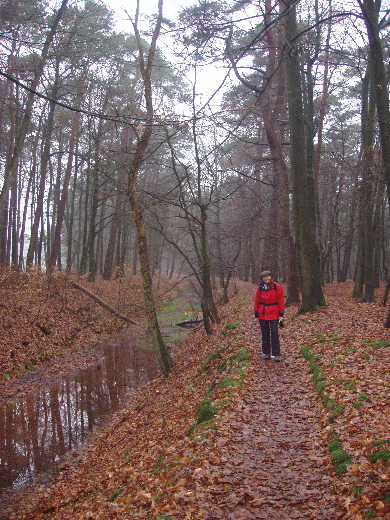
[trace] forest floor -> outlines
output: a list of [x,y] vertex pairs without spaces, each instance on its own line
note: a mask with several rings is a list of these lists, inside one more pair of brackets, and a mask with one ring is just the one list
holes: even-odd
[[[0,273],[0,397],[8,391],[10,381],[28,372],[33,372],[40,366],[49,361],[54,365],[64,354],[75,353],[104,336],[109,336],[129,325],[105,309],[87,295],[71,285],[72,279],[87,288],[121,314],[137,322],[143,322],[143,303],[142,286],[139,278],[130,276],[120,277],[107,282],[101,279],[91,283],[87,281],[87,277],[68,276],[58,273],[48,276],[39,272],[23,273],[19,274],[6,271]],[[166,294],[161,300],[166,301],[174,297],[176,293],[168,289],[167,283],[163,282],[156,294]],[[142,327],[132,327],[132,331],[141,331]]]
[[[22,493],[13,493],[2,518],[12,520],[72,519],[237,520],[274,518],[280,520],[390,519],[390,331],[382,328],[387,310],[379,305],[380,291],[376,303],[361,303],[351,298],[352,284],[333,284],[325,286],[327,307],[298,317],[296,306],[286,310],[286,326],[281,330],[282,362],[261,360],[258,324],[252,317],[253,284],[239,284],[240,293],[220,309],[223,320],[208,337],[202,329],[191,333],[173,351],[175,366],[169,377],[158,377],[140,390],[132,402],[116,415],[89,447],[84,459],[76,464],[64,464],[52,482],[33,486]],[[15,355],[7,361],[7,374],[13,375]],[[10,309],[10,304],[2,299],[3,308]],[[20,345],[17,354],[22,360]],[[19,309],[26,308],[20,300]]]

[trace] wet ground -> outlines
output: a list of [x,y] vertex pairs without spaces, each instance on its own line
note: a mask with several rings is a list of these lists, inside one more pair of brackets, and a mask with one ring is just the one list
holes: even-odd
[[[78,352],[67,354],[46,364],[0,388],[0,504],[6,502],[9,491],[21,493],[35,481],[50,481],[51,476],[58,468],[81,456],[87,447],[91,434],[95,433],[129,402],[138,390],[161,373],[151,346],[150,336],[143,327],[132,326],[113,337],[107,338]],[[179,299],[168,304],[161,312],[161,332],[168,348],[172,348],[189,332],[173,324],[187,314],[188,303]]]
[[[152,518],[207,520],[260,520],[270,518],[278,520],[338,520],[372,518],[390,520],[388,505],[381,498],[388,489],[387,468],[372,463],[353,452],[356,462],[344,476],[337,476],[330,458],[328,413],[324,410],[314,385],[310,368],[300,352],[301,347],[320,335],[349,334],[353,314],[353,335],[389,342],[388,333],[383,331],[383,310],[371,304],[357,306],[355,301],[337,296],[328,297],[329,307],[312,315],[296,316],[293,308],[286,310],[287,325],[281,332],[282,362],[263,361],[261,357],[259,327],[251,316],[251,300],[233,303],[224,309],[229,318],[208,338],[202,330],[188,338],[175,352],[175,368],[168,378],[160,377],[148,385],[99,437],[80,464],[64,469],[52,485],[32,487],[29,495],[13,496],[3,520],[83,520],[87,518],[129,520]],[[210,428],[192,438],[187,434],[211,385],[221,394],[213,394],[216,400],[225,396],[216,376],[228,381],[228,373],[219,370],[235,351],[248,348],[252,355],[247,378],[220,416],[216,429]],[[358,428],[342,415],[332,427],[340,434],[344,447],[349,451],[357,433],[362,440],[355,448],[365,450],[365,431],[379,439],[387,438],[382,421],[366,420],[384,409],[373,400],[365,410],[352,408],[353,414],[362,413]],[[363,365],[370,373],[379,361],[381,365],[369,380],[364,372],[363,381],[381,388],[388,373],[387,352]],[[351,367],[361,368],[358,356],[353,365],[347,357],[344,366],[349,379],[357,372],[349,373]],[[341,365],[337,365],[328,377],[338,381]],[[364,486],[364,493],[350,494],[356,486]],[[227,325],[238,321],[243,327],[227,329]],[[331,294],[341,289],[334,283]],[[215,356],[218,348],[222,357]],[[211,370],[199,370],[205,366]]]
[[131,329],[116,338],[109,339],[80,353],[66,356],[52,364],[46,366],[15,381],[8,386],[6,394],[0,401],[0,488],[2,492],[31,484],[37,477],[52,472],[61,462],[68,455],[81,447],[91,432],[130,399],[133,393],[160,373],[153,353],[150,349],[148,335],[131,337]]

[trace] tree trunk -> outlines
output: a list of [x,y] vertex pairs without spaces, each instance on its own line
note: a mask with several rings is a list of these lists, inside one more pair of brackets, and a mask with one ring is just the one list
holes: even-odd
[[78,177],[78,173],[80,165],[76,158],[79,156],[79,144],[77,140],[76,144],[75,155],[76,159],[74,172],[73,183],[69,205],[69,213],[67,235],[67,251],[66,272],[70,274],[74,260],[74,249],[73,242],[74,226],[75,206],[75,202],[77,190]]
[[146,232],[142,211],[137,192],[137,179],[153,130],[153,116],[154,112],[153,105],[151,76],[156,49],[157,40],[161,29],[163,0],[158,0],[158,15],[149,50],[146,63],[144,56],[144,45],[137,26],[139,14],[139,0],[137,0],[137,9],[134,26],[140,61],[140,67],[142,76],[148,121],[147,125],[143,127],[135,149],[128,173],[128,187],[127,191],[131,207],[134,213],[134,218],[137,231],[139,256],[143,283],[143,290],[145,309],[153,344],[161,367],[166,376],[172,367],[172,360],[162,338],[158,322],[153,294],[152,281],[149,262]]
[[[111,278],[113,270],[116,250],[117,239],[119,235],[120,219],[121,208],[123,207],[123,194],[120,186],[125,185],[126,173],[126,169],[121,166],[119,172],[117,183],[119,187],[116,189],[115,208],[112,217],[105,259],[103,271],[103,278],[107,280]],[[121,150],[124,155],[129,141],[129,126],[126,126],[123,132]]]
[[[227,42],[228,55],[236,75],[242,84],[259,95],[261,111],[267,139],[272,154],[274,177],[274,189],[272,195],[272,209],[269,218],[267,245],[263,257],[263,268],[269,268],[278,275],[279,267],[278,249],[282,251],[286,266],[286,276],[288,292],[287,303],[291,304],[299,301],[299,289],[296,251],[290,225],[290,200],[288,171],[281,144],[280,133],[277,127],[277,123],[285,104],[285,77],[284,68],[279,66],[283,59],[282,42],[276,27],[272,28],[272,14],[274,7],[270,0],[265,0],[265,8],[266,12],[265,21],[270,27],[265,34],[269,51],[265,79],[261,88],[251,83],[241,75],[230,52],[230,41]],[[284,2],[279,2],[279,10],[282,15],[285,8]],[[255,273],[253,281],[258,281],[260,275]],[[261,256],[255,253],[255,259]]]
[[362,192],[363,200],[363,208],[362,208],[364,227],[364,289],[363,302],[374,302],[374,268],[373,264],[374,256],[374,233],[373,224],[374,202],[373,190],[374,176],[373,165],[374,167],[374,150],[375,142],[374,129],[375,103],[374,92],[371,74],[370,75],[371,79],[369,83],[369,94],[367,112],[364,116],[362,114],[363,121],[362,130],[363,152]]
[[121,205],[121,196],[117,193],[116,197],[116,201],[114,213],[112,217],[112,221],[110,229],[108,242],[107,247],[103,272],[103,278],[108,281],[112,276],[115,254],[115,249],[119,226],[119,213]]
[[[83,218],[80,217],[80,222],[82,222],[82,225],[80,229],[81,254],[78,269],[79,274],[85,274],[87,270],[88,246],[88,228],[89,208],[90,192],[91,162],[88,158],[88,163],[85,174],[85,188],[84,199],[83,203],[84,211]],[[88,156],[90,158],[91,147],[89,145]]]
[[365,301],[373,301],[374,295],[372,272],[373,252],[373,240],[372,217],[374,209],[373,204],[373,187],[374,143],[375,139],[374,134],[375,101],[373,89],[373,85],[369,65],[362,83],[361,131],[362,140],[361,182],[359,188],[358,242],[358,251],[355,280],[353,294],[353,298],[361,298]]
[[282,249],[286,264],[287,297],[286,304],[291,304],[299,302],[299,288],[297,259],[295,247],[290,224],[289,182],[287,166],[284,157],[282,148],[275,131],[275,127],[269,124],[266,116],[264,120],[268,142],[270,147],[273,159],[277,188],[277,201],[279,209],[279,219],[278,234],[279,238],[282,242]]
[[201,307],[207,310],[212,321],[218,323],[220,322],[217,309],[213,295],[211,280],[210,264],[208,242],[206,223],[207,221],[207,215],[206,208],[201,204],[201,241],[202,263],[201,267],[202,271],[203,306]]
[[[10,191],[9,223],[9,235],[11,243],[10,249],[11,253],[11,266],[13,270],[18,270],[18,237],[17,217],[18,195],[18,180],[17,176],[14,176]],[[36,164],[36,153],[33,157],[32,173],[34,172]]]
[[[309,212],[315,215],[316,231],[315,237],[317,244],[321,244],[321,223],[318,196],[318,190],[315,181],[314,171],[315,165],[315,150],[314,141],[316,131],[314,117],[314,91],[316,79],[313,73],[313,68],[319,56],[321,44],[321,29],[318,0],[314,0],[313,4],[316,24],[314,29],[315,33],[314,42],[315,40],[313,55],[309,55],[305,61],[307,65],[306,73],[303,77],[307,79],[303,84],[305,88],[303,93],[305,118],[306,156],[306,166],[307,187],[309,191],[308,202],[310,205]],[[323,274],[321,269],[321,283],[323,279]],[[320,260],[320,269],[321,267],[321,258]]]
[[[375,87],[376,100],[382,156],[382,161],[383,175],[387,189],[388,200],[390,203],[390,118],[389,99],[387,77],[382,46],[380,38],[379,15],[381,4],[381,0],[358,0],[366,26],[369,40],[370,58],[372,69],[373,80]],[[385,324],[385,328],[390,328],[390,309]]]
[[[207,230],[207,202],[203,200],[204,196],[202,192],[202,169],[198,145],[198,141],[196,127],[196,117],[193,117],[192,126],[192,130],[194,145],[196,168],[197,183],[196,198],[196,203],[199,209],[200,213],[199,223],[200,227],[200,248],[198,254],[202,276],[202,309],[205,328],[208,334],[212,333],[209,321],[209,317],[214,322],[219,323],[220,321],[214,299],[211,280],[210,261],[209,254]],[[192,99],[193,105],[193,113],[196,114],[194,99],[195,101],[195,85]]]
[[[88,278],[90,282],[94,281],[96,276],[96,258],[95,245],[97,232],[96,231],[96,220],[99,200],[98,199],[99,179],[101,143],[103,135],[103,119],[99,119],[98,125],[97,134],[94,140],[95,144],[94,163],[92,173],[91,209],[89,219],[88,248],[88,256],[89,260],[88,265]],[[101,111],[105,114],[109,96],[109,92],[107,89]]]
[[357,190],[355,186],[350,210],[349,223],[347,237],[345,242],[344,253],[341,271],[339,275],[339,282],[346,282],[348,278],[348,274],[350,269],[351,257],[352,249],[354,241],[355,235],[355,219],[357,203]]
[[[49,271],[53,270],[60,256],[61,242],[61,234],[69,191],[69,185],[72,172],[74,152],[80,118],[80,112],[76,111],[73,116],[71,131],[68,147],[68,159],[63,182],[61,197],[59,202],[57,216],[51,253],[48,262],[48,269]],[[76,99],[76,107],[80,108],[83,96],[83,91],[80,85]]]
[[[46,250],[46,264],[50,257],[53,239],[53,232],[55,228],[56,217],[60,199],[61,178],[62,164],[63,152],[57,153],[57,159],[56,172],[55,177],[49,162],[50,176],[47,200],[46,215],[47,227]],[[60,128],[59,138],[58,138],[60,150],[64,147],[64,132]]]
[[[13,108],[13,105],[18,104],[18,100],[15,100],[14,87],[14,83],[9,79],[6,84],[5,95],[6,99],[12,100],[12,105],[8,112],[9,121],[8,140],[8,144],[6,156],[5,170],[9,169],[9,165],[11,161],[15,144],[17,123],[16,118],[16,112]],[[8,253],[9,249],[7,245],[8,231],[8,219],[9,197],[8,191],[7,194],[4,206],[0,213],[0,265],[9,267],[9,258]],[[12,51],[8,59],[8,71],[12,71],[15,66],[16,43],[18,36],[17,31],[13,31],[13,36]]]
[[325,300],[322,292],[321,281],[320,259],[318,247],[316,241],[316,220],[313,205],[310,201],[310,180],[308,175],[305,148],[305,124],[303,114],[302,87],[300,71],[300,62],[298,42],[298,32],[296,18],[296,12],[293,0],[287,2],[289,7],[285,19],[285,26],[287,42],[287,51],[286,62],[289,108],[290,132],[290,152],[293,198],[293,211],[300,277],[300,283],[302,290],[302,302],[299,312],[301,313],[315,310],[320,306],[325,306]]
[[103,300],[95,294],[90,291],[81,285],[74,281],[70,281],[73,286],[86,294],[104,308],[119,318],[131,324],[138,325],[140,324],[136,322],[118,312],[117,310]]
[[[21,156],[25,139],[29,128],[33,105],[36,97],[34,93],[40,82],[46,63],[50,47],[67,4],[69,0],[63,0],[47,36],[43,48],[31,85],[31,91],[28,95],[26,105],[24,109],[24,115],[17,134],[12,158],[5,171],[3,186],[0,195],[0,217],[4,212],[8,198],[8,193],[13,181],[16,177],[19,160]],[[0,232],[0,237],[3,235]]]
[[21,268],[24,264],[24,253],[25,235],[27,223],[27,217],[28,209],[30,198],[31,189],[33,181],[33,178],[29,178],[27,186],[26,193],[24,197],[24,204],[23,215],[21,225],[20,237],[19,256],[19,265]]
[[226,280],[223,286],[223,301],[225,304],[229,302],[228,292],[228,288],[232,277],[233,275],[235,266],[241,251],[242,242],[240,240],[239,245],[236,254],[233,260],[232,264],[228,270],[227,277],[226,275]]
[[51,143],[53,128],[55,108],[55,100],[57,99],[59,84],[59,61],[57,61],[56,68],[56,74],[51,94],[53,100],[50,104],[49,112],[43,138],[43,148],[40,169],[40,178],[37,197],[37,202],[35,211],[33,224],[31,229],[29,246],[26,259],[26,266],[28,270],[33,266],[35,253],[36,253],[38,241],[38,234],[41,220],[43,215],[44,197],[46,185],[46,180],[48,167],[50,156]]
[[[328,91],[329,61],[330,41],[332,26],[332,21],[331,23],[333,9],[332,6],[332,0],[328,0],[329,4],[329,17],[327,33],[325,45],[324,62],[324,70],[318,120],[316,124],[317,126],[317,145],[314,152],[313,175],[313,186],[315,201],[315,206],[317,229],[317,242],[320,248],[320,255],[324,248],[322,233],[322,223],[319,205],[319,180],[322,154],[323,134],[323,129],[328,97]],[[318,5],[316,1],[316,20],[318,24],[320,28],[319,20]],[[321,42],[320,41],[320,35],[318,32],[317,43],[317,49],[319,50]],[[314,130],[312,136],[314,140]]]

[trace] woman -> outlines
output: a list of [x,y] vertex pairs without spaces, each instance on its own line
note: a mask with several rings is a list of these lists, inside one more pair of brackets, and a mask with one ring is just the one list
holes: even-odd
[[259,284],[255,297],[254,304],[254,315],[259,321],[262,334],[262,343],[263,359],[268,360],[272,358],[275,361],[280,361],[280,344],[278,328],[279,324],[283,325],[284,307],[284,294],[281,285],[273,280],[270,271],[261,272],[262,280]]

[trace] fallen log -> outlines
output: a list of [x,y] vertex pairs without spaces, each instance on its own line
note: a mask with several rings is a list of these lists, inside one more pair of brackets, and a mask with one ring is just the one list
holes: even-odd
[[131,324],[135,325],[139,325],[139,323],[132,320],[120,313],[115,309],[104,301],[99,297],[81,285],[74,281],[71,281],[72,286],[85,293],[100,305],[107,310],[112,313],[119,318]]
[[175,322],[175,326],[184,327],[189,327],[197,325],[203,322],[203,319],[199,319],[195,320],[187,320],[176,323]]

